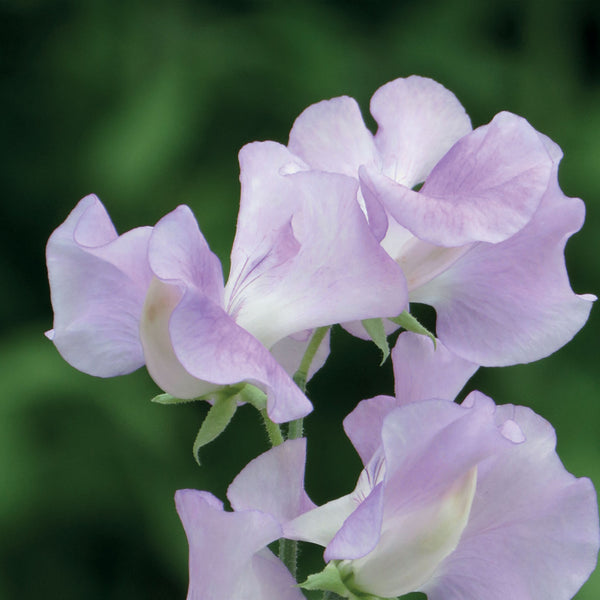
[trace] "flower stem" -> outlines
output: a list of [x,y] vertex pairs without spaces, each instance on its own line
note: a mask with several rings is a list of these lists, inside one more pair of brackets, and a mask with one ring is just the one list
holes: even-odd
[[260,411],[263,421],[263,422],[272,447],[278,446],[283,443],[283,436],[280,428],[278,424],[273,422],[269,417],[265,408]]
[[[299,367],[293,377],[294,381],[303,393],[306,393],[306,386],[309,370],[316,353],[331,326],[325,326],[316,329],[313,334],[302,359]],[[298,545],[296,540],[281,539],[279,543],[279,557],[288,568],[293,577],[296,578]],[[291,440],[301,438],[303,434],[303,418],[289,422],[287,434],[287,439]]]
[[295,382],[304,394],[306,391],[306,385],[309,369],[321,343],[331,326],[318,327],[314,332],[302,359],[299,367],[293,377],[294,382]]

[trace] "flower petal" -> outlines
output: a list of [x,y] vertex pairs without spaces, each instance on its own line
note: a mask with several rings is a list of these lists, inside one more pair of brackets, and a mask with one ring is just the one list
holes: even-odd
[[283,529],[285,538],[310,542],[326,547],[342,526],[345,520],[350,516],[357,506],[352,494],[348,494],[304,513],[284,525]]
[[348,175],[355,178],[359,166],[365,164],[376,164],[378,158],[372,134],[365,126],[359,106],[354,99],[345,96],[319,102],[305,109],[296,120],[290,133],[288,147],[290,151],[302,159],[313,169]]
[[90,195],[81,200],[62,225],[55,230],[48,242],[46,253],[54,316],[54,328],[49,335],[64,359],[76,368],[91,375],[107,377],[128,373],[145,364],[138,332],[140,316],[147,287],[152,277],[146,256],[151,227],[138,228],[118,236],[105,209],[96,196]]
[[227,385],[245,381],[254,383],[267,391],[267,410],[271,419],[276,422],[290,421],[307,415],[312,409],[312,405],[270,353],[256,338],[235,323],[225,311],[204,296],[187,291],[171,315],[169,325],[170,337],[175,355],[186,371],[196,378],[220,385]]
[[210,249],[200,230],[193,214],[189,207],[181,205],[161,219],[154,228],[148,250],[148,258],[153,274],[162,281],[182,284],[187,288],[194,288],[217,304],[223,304],[223,276],[219,259]]
[[305,597],[297,586],[295,580],[280,559],[275,556],[270,550],[266,549],[253,556],[252,565],[256,579],[260,587],[260,592],[256,595],[249,595],[247,600],[305,600]]
[[370,399],[361,401],[349,415],[343,421],[344,431],[357,451],[364,465],[368,464],[374,454],[381,444],[381,430],[385,418],[398,404],[394,397],[381,395]]
[[459,246],[476,241],[498,243],[512,236],[527,224],[536,210],[548,186],[553,169],[553,162],[540,136],[525,120],[510,113],[499,113],[488,125],[480,127],[458,141],[434,168],[420,191],[416,192],[371,169],[362,168],[359,173],[365,185],[377,190],[380,200],[395,219],[419,239],[441,246]]
[[477,370],[478,365],[465,360],[452,353],[438,340],[435,349],[431,339],[424,336],[409,332],[405,332],[400,335],[392,352],[395,382],[395,393],[398,404],[405,404],[411,402],[428,399],[444,399],[453,401],[466,383]]
[[281,177],[279,196],[289,197],[300,207],[292,217],[291,232],[299,245],[298,253],[246,282],[235,313],[237,322],[250,331],[269,347],[281,338],[299,331],[340,322],[379,317],[395,316],[403,310],[406,304],[406,285],[402,273],[372,235],[364,216],[356,201],[356,183],[348,177],[318,172],[299,173]]
[[223,294],[222,276],[219,262],[206,243],[190,210],[182,205],[158,222],[150,239],[149,260],[156,277],[150,286],[145,303],[140,329],[148,370],[155,381],[166,391],[180,398],[193,398],[211,391],[218,386],[250,381],[268,390],[267,411],[277,423],[305,416],[313,407],[265,347],[249,333],[237,324],[222,308]]
[[526,442],[511,447],[506,453],[491,457],[480,464],[477,488],[469,521],[457,550],[442,563],[436,575],[423,589],[431,600],[502,600],[509,598],[516,600],[570,600],[595,568],[600,543],[596,495],[589,479],[577,479],[566,471],[555,451],[555,436],[552,426],[527,407],[499,406],[496,415],[498,422],[508,419],[515,421],[525,434]]
[[384,486],[380,482],[349,516],[328,545],[324,554],[324,560],[327,562],[338,559],[356,559],[364,556],[374,549],[379,541],[383,516]]
[[[238,600],[270,600],[274,597],[301,598],[300,593],[292,594],[293,582],[291,577],[282,576],[282,566],[274,567],[262,561],[272,561],[274,557],[266,557],[263,550],[266,545],[279,537],[281,531],[275,520],[268,515],[257,511],[231,512],[223,511],[222,505],[211,493],[192,490],[178,490],[175,495],[176,505],[188,539],[190,551],[189,567],[191,571],[187,599],[220,600],[234,597]],[[276,579],[264,580],[275,571]],[[258,555],[262,560],[255,560]]]
[[379,126],[374,140],[383,162],[383,173],[395,181],[411,188],[416,184],[424,181],[432,169],[456,141],[471,131],[471,122],[463,107],[454,95],[440,84],[430,79],[417,76],[413,76],[403,79],[397,79],[384,85],[376,91],[371,100],[371,112]]
[[583,225],[584,207],[580,199],[568,198],[559,189],[556,175],[533,219],[522,231],[500,244],[476,244],[446,271],[427,284],[411,293],[411,301],[430,303],[437,311],[437,334],[449,349],[467,359],[484,366],[497,366],[530,362],[547,356],[569,341],[587,320],[595,296],[574,294],[570,286],[564,260],[564,249],[567,239]]
[[[270,349],[271,353],[288,374],[293,376],[299,368],[302,360],[311,341],[314,330],[309,330],[286,337],[279,341]],[[328,331],[316,352],[307,375],[308,382],[319,369],[325,364],[330,352],[330,331]]]
[[304,490],[304,476],[306,457],[306,438],[289,440],[254,459],[241,471],[228,488],[227,496],[234,510],[259,510],[273,516],[279,523],[283,524],[316,507]]

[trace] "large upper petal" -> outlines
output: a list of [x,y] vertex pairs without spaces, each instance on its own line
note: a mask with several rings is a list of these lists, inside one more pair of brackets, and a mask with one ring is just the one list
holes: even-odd
[[384,85],[376,91],[371,100],[371,113],[379,125],[375,138],[375,143],[381,158],[381,168],[387,177],[410,188],[426,179],[433,168],[455,142],[471,131],[471,121],[455,95],[438,83],[430,79],[417,76],[412,76],[404,79],[397,79]]
[[550,424],[527,408],[507,405],[497,408],[496,416],[498,420],[510,419],[518,424],[527,439],[523,443],[512,446],[507,452],[489,458],[480,464],[476,491],[469,521],[457,549],[441,564],[435,577],[422,588],[432,600],[570,600],[595,568],[599,544],[598,511],[594,487],[588,479],[577,479],[566,471],[555,451],[555,434]]
[[118,236],[104,207],[95,195],[90,195],[81,200],[62,225],[55,230],[48,241],[46,254],[54,317],[54,328],[48,334],[65,360],[78,369],[92,375],[107,377],[128,373],[144,365],[144,358],[138,332],[140,317],[146,291],[152,276],[147,260],[147,247],[152,229],[148,227],[138,228]]
[[287,600],[301,600],[303,596],[295,586],[295,582],[283,564],[270,553],[265,547],[280,536],[281,530],[276,521],[269,515],[257,511],[225,512],[220,502],[211,493],[192,490],[178,490],[175,497],[178,512],[184,527],[189,545],[189,583],[187,600],[221,600],[228,598],[239,600],[270,600],[275,597]]
[[421,190],[417,193],[373,169],[361,168],[360,173],[363,184],[376,192],[380,200],[395,220],[419,239],[441,246],[459,246],[478,241],[498,243],[512,236],[527,224],[536,210],[548,186],[553,170],[553,161],[541,137],[526,120],[513,114],[504,112],[499,114],[487,125],[478,128],[456,142],[432,170]]
[[518,233],[500,244],[477,243],[447,270],[430,282],[411,293],[411,301],[430,303],[437,311],[437,334],[449,349],[467,359],[482,365],[497,366],[534,361],[550,354],[569,341],[587,320],[595,296],[575,294],[570,287],[564,259],[564,247],[569,236],[581,228],[584,218],[584,206],[581,200],[567,197],[560,190],[555,172],[553,180],[531,222]]
[[[403,275],[372,234],[356,199],[357,182],[345,176],[313,171],[279,176],[270,188],[261,191],[265,196],[261,200],[267,213],[271,196],[289,199],[297,208],[290,218],[290,222],[281,228],[273,246],[253,272],[246,274],[244,281],[236,281],[236,291],[230,295],[230,311],[238,322],[269,347],[282,338],[299,331],[341,322],[397,315],[406,307],[407,291]],[[291,250],[279,253],[279,247]]]
[[359,106],[354,99],[344,96],[319,102],[305,109],[296,120],[290,133],[288,147],[290,151],[302,159],[313,169],[343,174],[356,178],[359,165],[365,164],[380,165],[372,134],[364,124]]

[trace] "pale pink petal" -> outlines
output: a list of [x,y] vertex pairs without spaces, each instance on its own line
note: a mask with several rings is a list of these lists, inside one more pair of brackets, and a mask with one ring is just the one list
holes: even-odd
[[411,188],[416,184],[424,181],[436,164],[452,146],[459,139],[471,131],[470,120],[463,107],[454,95],[440,84],[430,79],[417,76],[412,76],[404,79],[397,79],[384,85],[376,91],[371,100],[371,112],[379,126],[375,139],[375,143],[382,159],[383,173],[395,181]]
[[306,541],[326,547],[340,529],[345,521],[358,506],[353,494],[348,494],[300,515],[283,525],[284,537],[289,539]]
[[458,246],[477,241],[498,243],[512,236],[527,224],[536,210],[548,186],[553,169],[553,162],[540,136],[525,120],[510,113],[499,113],[488,125],[478,128],[458,141],[436,165],[419,193],[399,184],[372,169],[361,168],[360,175],[365,185],[377,190],[377,195],[388,211],[399,223],[420,239],[440,246]]
[[[299,368],[302,360],[313,336],[315,330],[307,330],[287,337],[281,340],[271,347],[270,352],[289,375],[293,376]],[[307,376],[308,382],[318,370],[325,364],[330,352],[330,332],[328,331],[320,345],[311,363]]]
[[458,547],[440,566],[436,575],[423,589],[432,600],[570,600],[595,568],[599,545],[597,501],[592,484],[588,479],[577,479],[567,472],[555,452],[555,434],[550,424],[526,407],[499,406],[496,415],[498,422],[508,419],[518,423],[527,441],[511,447],[506,453],[488,458],[479,465],[477,488],[469,520]]
[[354,559],[362,557],[372,551],[380,540],[384,503],[384,485],[380,482],[348,517],[326,548],[324,555],[324,561],[343,559]]
[[309,107],[297,118],[290,133],[288,148],[309,165],[312,169],[344,174],[356,178],[358,167],[364,164],[377,164],[377,155],[372,135],[364,124],[359,106],[354,99],[344,96],[320,102]]
[[445,399],[453,401],[466,383],[477,370],[478,365],[465,360],[450,352],[438,339],[435,348],[432,340],[428,337],[410,332],[403,332],[398,338],[397,342],[392,352],[395,382],[395,393],[398,404],[405,404],[411,402],[428,399]]
[[360,457],[364,465],[368,464],[374,454],[381,445],[381,430],[385,418],[398,404],[395,397],[381,395],[370,399],[361,401],[349,415],[343,421],[344,430]]
[[154,228],[148,248],[148,258],[153,274],[162,281],[180,283],[186,288],[193,288],[220,305],[223,300],[223,279],[221,265],[218,258],[211,250],[199,229],[195,218],[189,207],[181,205],[161,219]]
[[254,459],[241,471],[228,488],[227,495],[233,509],[237,511],[244,510],[259,510],[269,514],[283,524],[316,507],[304,490],[304,476],[306,457],[306,438],[289,440]]
[[[270,550],[265,549],[253,556],[252,565],[260,591],[253,596],[249,596],[248,600],[305,600],[304,596],[298,587],[295,580],[280,559],[275,556]],[[202,597],[198,600],[205,600]]]
[[288,227],[292,217],[298,207],[296,195],[290,193],[288,184],[283,175],[308,168],[299,158],[295,156],[283,145],[273,142],[254,142],[243,147],[239,154],[241,194],[236,233],[231,254],[231,265],[226,295],[228,301],[249,276],[253,278],[270,266],[280,256],[279,263],[297,251],[297,246],[281,247],[281,231]]
[[186,371],[195,378],[220,385],[233,384],[244,381],[254,383],[267,392],[267,411],[272,420],[279,423],[296,419],[307,415],[312,409],[310,402],[270,353],[256,338],[235,323],[225,311],[205,297],[188,291],[173,311],[169,323],[170,339],[177,358]]
[[595,296],[588,295],[578,296],[571,290],[565,265],[564,250],[567,239],[583,225],[584,207],[582,200],[564,197],[555,178],[540,207],[530,222],[522,231],[500,244],[481,243],[474,246],[447,270],[429,283],[411,293],[411,301],[430,303],[437,311],[437,334],[449,349],[467,359],[482,365],[497,366],[534,361],[549,355],[569,341],[586,322]]
[[175,496],[177,509],[185,530],[189,545],[189,583],[187,600],[222,600],[226,598],[240,600],[270,600],[275,597],[287,600],[300,600],[303,596],[294,586],[292,578],[281,562],[265,550],[265,546],[280,537],[281,529],[271,516],[257,511],[231,512],[223,511],[222,505],[211,493],[192,490],[179,490]]
[[271,267],[243,284],[243,292],[237,293],[234,314],[237,322],[269,346],[285,336],[304,330],[345,321],[398,315],[406,307],[406,286],[401,271],[373,237],[363,214],[355,200],[356,182],[347,177],[318,172],[300,173],[281,177],[281,193],[293,197],[300,207],[292,217],[291,228],[299,247],[296,255]]
[[138,332],[144,297],[152,275],[146,257],[151,228],[147,227],[135,229],[118,236],[105,209],[97,197],[90,195],[81,200],[65,221],[50,237],[46,251],[47,262],[54,316],[54,329],[48,334],[65,360],[78,369],[92,375],[107,377],[128,373],[144,365],[144,359]]

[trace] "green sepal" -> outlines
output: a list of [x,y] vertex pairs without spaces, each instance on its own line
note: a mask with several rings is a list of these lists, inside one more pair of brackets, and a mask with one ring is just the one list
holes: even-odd
[[265,393],[257,387],[250,384],[245,384],[239,392],[238,400],[250,404],[260,411],[266,409],[267,397]]
[[151,399],[151,402],[157,403],[165,405],[174,405],[191,402],[201,399],[199,398],[185,399],[181,399],[173,396],[167,393],[163,393],[158,395]]
[[344,573],[345,569],[339,565],[340,561],[335,560],[328,563],[321,572],[308,576],[305,582],[298,584],[298,587],[309,590],[319,590],[333,593],[340,597],[350,600],[395,600],[393,599],[387,599],[358,591],[353,591],[348,587],[347,583],[352,580],[351,572]]
[[437,341],[435,335],[425,327],[412,315],[408,311],[404,311],[397,317],[390,318],[388,319],[406,330],[429,337],[432,340],[435,350]]
[[231,420],[237,408],[237,392],[232,394],[218,394],[214,402],[206,416],[199,430],[193,445],[193,454],[196,461],[200,466],[199,450],[204,446],[216,439],[225,429]]
[[382,319],[380,318],[375,318],[371,319],[367,319],[362,321],[363,326],[373,341],[381,351],[383,356],[381,361],[380,366],[386,361],[390,353],[389,346]]
[[305,581],[297,586],[309,590],[319,590],[332,592],[342,597],[352,600],[357,600],[357,598],[345,585],[340,572],[336,565],[336,561],[330,561],[321,572],[315,574],[309,575]]

